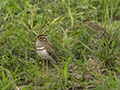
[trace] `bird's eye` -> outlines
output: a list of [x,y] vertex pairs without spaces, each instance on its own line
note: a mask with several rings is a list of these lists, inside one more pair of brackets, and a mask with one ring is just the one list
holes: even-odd
[[39,37],[39,40],[43,40],[43,37]]

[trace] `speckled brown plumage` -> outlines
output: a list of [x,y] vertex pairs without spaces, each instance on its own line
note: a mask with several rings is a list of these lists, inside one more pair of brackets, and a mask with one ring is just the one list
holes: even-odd
[[93,22],[88,21],[90,20],[85,20],[82,22],[86,22],[91,30],[92,30],[92,32],[88,31],[91,33],[95,34],[98,33],[98,35],[96,37],[98,36],[103,37],[107,36],[109,39],[111,37],[107,31],[106,33],[106,30],[101,26]]

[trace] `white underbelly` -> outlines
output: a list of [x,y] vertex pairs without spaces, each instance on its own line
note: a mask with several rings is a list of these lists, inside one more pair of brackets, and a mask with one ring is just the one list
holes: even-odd
[[53,57],[49,56],[49,55],[46,50],[47,49],[45,49],[41,51],[37,51],[38,55],[43,59],[49,59]]

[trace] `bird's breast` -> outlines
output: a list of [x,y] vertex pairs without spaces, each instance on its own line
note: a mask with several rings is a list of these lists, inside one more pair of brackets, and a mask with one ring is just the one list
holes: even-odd
[[46,55],[48,54],[45,48],[46,47],[36,47],[37,52],[40,56],[43,55],[41,56]]
[[42,47],[36,47],[37,51],[42,51],[46,50],[44,46]]
[[45,48],[46,47],[36,47],[37,52],[39,56],[43,59],[49,59],[50,57]]

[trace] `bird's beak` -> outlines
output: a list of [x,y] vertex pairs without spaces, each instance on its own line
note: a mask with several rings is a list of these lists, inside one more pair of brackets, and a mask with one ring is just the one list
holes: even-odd
[[34,38],[38,40],[38,37]]

